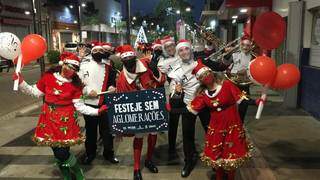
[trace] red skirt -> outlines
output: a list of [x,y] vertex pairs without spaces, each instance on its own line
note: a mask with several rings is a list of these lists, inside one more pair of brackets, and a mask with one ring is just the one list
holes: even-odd
[[37,126],[35,129],[35,133],[32,139],[36,144],[40,145],[44,145],[54,147],[66,147],[74,145],[83,143],[85,141],[85,137],[81,134],[79,126],[77,120],[78,115],[73,104],[67,105],[57,105],[49,104],[45,103],[42,107],[41,113],[39,119]]
[[245,135],[245,131],[241,122],[235,105],[234,107],[230,107],[222,111],[218,112],[216,111],[211,113],[211,118],[210,122],[206,136],[204,151],[200,159],[205,162],[209,166],[216,168],[222,168],[226,170],[233,170],[243,165],[251,156],[253,148],[249,144]]

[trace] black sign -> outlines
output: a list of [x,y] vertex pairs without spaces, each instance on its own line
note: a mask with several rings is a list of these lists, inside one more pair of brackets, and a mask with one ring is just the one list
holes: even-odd
[[168,131],[168,113],[165,107],[166,101],[165,91],[164,88],[157,88],[159,89],[154,89],[138,91],[126,93],[121,93],[105,94],[105,102],[108,107],[108,111],[109,125],[113,134],[131,134],[153,132],[164,131]]

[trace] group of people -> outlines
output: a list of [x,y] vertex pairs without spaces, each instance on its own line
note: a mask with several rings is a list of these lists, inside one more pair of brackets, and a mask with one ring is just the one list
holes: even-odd
[[[216,171],[215,179],[220,180],[227,176],[229,180],[234,179],[235,170],[241,166],[250,156],[250,150],[243,126],[244,111],[239,111],[242,104],[247,105],[250,100],[244,91],[240,90],[234,83],[217,75],[222,72],[245,73],[251,59],[246,46],[251,44],[249,39],[245,39],[241,42],[242,50],[230,56],[231,61],[217,61],[205,60],[194,52],[192,45],[189,41],[183,39],[177,42],[171,36],[165,36],[161,40],[157,40],[152,44],[152,57],[140,57],[131,45],[125,45],[115,48],[109,43],[95,43],[89,54],[82,50],[78,55],[66,52],[61,54],[59,65],[48,70],[35,85],[30,85],[24,81],[22,74],[13,74],[13,80],[19,79],[19,87],[22,92],[37,97],[44,97],[44,102],[34,136],[33,141],[39,145],[45,145],[51,147],[58,166],[64,179],[69,180],[73,173],[78,180],[82,180],[85,176],[76,158],[70,151],[70,146],[85,142],[85,154],[79,158],[83,164],[90,165],[97,155],[97,138],[101,136],[103,147],[103,157],[112,164],[119,163],[113,148],[113,141],[114,137],[111,133],[108,123],[108,108],[104,103],[104,96],[100,93],[123,93],[162,87],[168,82],[170,94],[167,110],[169,111],[168,148],[169,160],[177,158],[176,143],[177,132],[180,116],[182,120],[183,148],[185,164],[181,172],[181,177],[188,177],[194,168],[199,158],[195,142],[195,135],[196,131],[195,124],[198,116],[206,133],[204,149],[200,159]],[[158,173],[158,168],[152,160],[152,156],[157,143],[157,132],[152,132],[147,134],[135,134],[133,138],[133,157],[134,163],[133,180],[142,180],[141,167],[141,153],[143,145],[143,138],[147,135],[147,153],[144,164],[151,173]],[[109,57],[113,54],[119,56],[123,64],[123,69],[119,73],[114,67]],[[82,113],[85,121],[85,137],[81,134],[78,122],[78,112]],[[206,57],[215,50],[208,46],[203,52]]]

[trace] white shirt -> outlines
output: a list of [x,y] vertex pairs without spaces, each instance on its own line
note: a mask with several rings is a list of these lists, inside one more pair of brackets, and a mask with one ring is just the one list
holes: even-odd
[[178,66],[181,60],[177,57],[176,56],[174,57],[167,57],[169,58],[161,57],[160,59],[157,66],[158,66],[159,70],[163,73],[167,75],[174,69],[175,69],[177,65]]
[[181,60],[181,62],[175,69],[171,71],[168,75],[172,79],[174,83],[180,83],[182,86],[184,94],[184,98],[183,100],[185,104],[188,104],[194,99],[196,90],[197,90],[200,85],[200,83],[194,74],[192,74],[193,69],[197,66],[198,62],[193,60],[188,61],[190,62],[185,62]]
[[[78,74],[80,78],[84,84],[83,93],[84,95],[88,95],[92,90],[96,91],[97,93],[101,93],[105,77],[105,68],[106,64],[110,64],[110,60],[102,60],[101,63],[98,63],[91,58],[93,57],[90,57],[83,60],[80,65],[80,69],[78,73]],[[87,104],[94,105],[98,105],[99,103],[99,97],[95,98],[85,98],[85,103]]]
[[233,53],[232,56],[233,63],[231,65],[231,73],[233,73],[235,74],[242,70],[247,70],[249,68],[249,64],[252,58],[251,54],[250,53],[246,54],[242,52],[236,52],[238,53]]

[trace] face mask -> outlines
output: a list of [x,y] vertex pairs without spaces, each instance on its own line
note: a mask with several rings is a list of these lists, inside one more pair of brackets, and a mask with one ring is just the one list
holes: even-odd
[[154,51],[154,53],[156,56],[160,56],[162,54],[162,50],[160,49],[158,49]]
[[103,59],[108,59],[111,54],[109,53],[111,52],[105,52],[104,55]]
[[135,59],[131,59],[122,61],[123,63],[123,64],[128,71],[133,72],[134,71],[133,67],[134,68],[136,64],[136,59],[134,58]]
[[207,86],[211,86],[214,82],[214,75],[211,73],[202,78],[201,82],[205,85]]
[[96,52],[98,53],[93,53],[92,55],[93,59],[97,62],[101,62],[102,60],[103,58],[104,60],[105,54],[104,53]]
[[65,77],[65,78],[70,79],[72,78],[75,72],[76,71],[66,68],[62,68],[62,72]]

